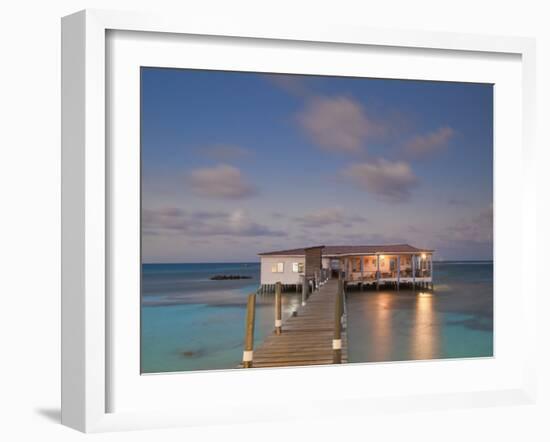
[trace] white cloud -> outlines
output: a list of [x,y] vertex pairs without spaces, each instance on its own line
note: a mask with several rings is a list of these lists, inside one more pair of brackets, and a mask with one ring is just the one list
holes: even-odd
[[257,193],[256,189],[244,179],[239,169],[235,167],[225,164],[221,164],[213,167],[196,169],[192,171],[189,178],[189,182],[192,189],[198,195],[215,198],[240,199],[252,196]]
[[293,96],[300,98],[304,98],[310,95],[311,92],[307,84],[307,77],[302,75],[278,74],[270,74],[265,77],[269,82],[275,85],[282,90]]
[[425,156],[445,149],[456,132],[451,128],[446,126],[422,135],[418,135],[409,140],[405,145],[405,153],[412,157],[416,157]]
[[380,200],[391,202],[402,202],[409,199],[411,190],[419,181],[408,164],[401,161],[391,162],[384,159],[380,159],[369,163],[361,163],[353,164],[343,171],[344,175],[350,179],[358,188],[366,190]]
[[319,97],[309,100],[304,110],[298,114],[298,122],[311,139],[323,149],[336,152],[359,152],[368,137],[380,134],[382,127],[369,118],[361,104],[347,97],[338,96],[336,97]]

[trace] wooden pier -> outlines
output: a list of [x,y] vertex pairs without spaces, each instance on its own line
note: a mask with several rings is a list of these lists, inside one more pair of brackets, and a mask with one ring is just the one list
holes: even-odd
[[[300,307],[296,313],[282,322],[280,329],[274,327],[274,331],[257,349],[245,348],[245,356],[252,359],[251,364],[243,363],[245,367],[250,366],[256,368],[319,365],[338,363],[346,363],[348,359],[344,289],[339,290],[340,282],[336,279],[328,279],[319,285],[307,298],[305,304]],[[275,297],[275,304],[280,298]],[[248,317],[253,319],[254,315]]]

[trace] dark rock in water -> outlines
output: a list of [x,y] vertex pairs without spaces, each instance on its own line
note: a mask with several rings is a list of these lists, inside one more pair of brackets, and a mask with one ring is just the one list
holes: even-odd
[[234,280],[245,279],[249,279],[253,278],[251,276],[237,275],[216,275],[209,278],[212,280]]
[[192,357],[196,357],[201,356],[203,352],[200,350],[185,350],[187,351],[182,351],[180,352],[180,356],[188,358]]

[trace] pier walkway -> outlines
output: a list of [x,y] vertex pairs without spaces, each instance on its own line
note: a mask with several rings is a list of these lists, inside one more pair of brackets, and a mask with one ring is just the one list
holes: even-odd
[[[334,360],[333,340],[335,336],[335,332],[338,304],[337,300],[338,292],[338,279],[329,279],[311,294],[304,305],[299,308],[296,316],[289,317],[282,324],[282,334],[271,333],[258,348],[254,349],[252,366],[256,368],[267,367],[282,367],[333,364]],[[341,305],[341,362],[346,363],[348,359],[345,301]]]

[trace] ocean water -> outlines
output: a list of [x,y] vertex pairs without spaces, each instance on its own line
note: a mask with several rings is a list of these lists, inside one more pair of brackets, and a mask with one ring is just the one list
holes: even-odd
[[[259,287],[260,263],[221,263],[217,264],[143,264],[142,270],[141,343],[141,373],[236,368],[241,361],[244,341],[247,296]],[[259,345],[274,328],[273,295],[257,295],[256,308],[255,345]],[[300,295],[293,293],[284,293],[282,297],[283,321],[299,305]],[[208,278],[217,274],[237,274],[251,277],[251,279],[213,281]]]
[[347,295],[349,361],[354,362],[373,362],[474,357],[488,357],[493,355],[493,262],[447,262],[434,264],[434,291],[411,290],[389,291],[382,290],[365,292],[349,291]]
[[[434,263],[435,289],[433,294],[419,291],[349,291],[347,300],[349,357],[351,362],[366,362],[445,358],[491,356],[493,351],[493,325],[492,262],[475,263]],[[141,345],[141,369],[144,373],[237,368],[242,356],[247,295],[255,291],[259,284],[259,263],[221,263],[217,264],[143,264],[142,269]],[[272,295],[257,295],[255,345],[259,344],[273,329],[274,312]],[[300,295],[295,293],[283,293],[283,320],[299,305]],[[251,279],[224,281],[213,281],[208,278],[216,274],[250,275]]]

